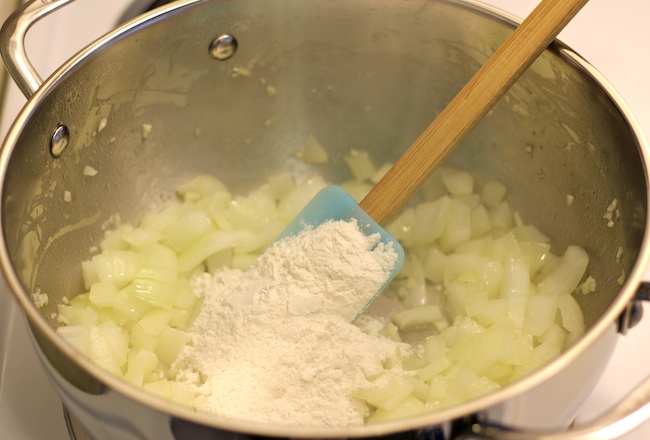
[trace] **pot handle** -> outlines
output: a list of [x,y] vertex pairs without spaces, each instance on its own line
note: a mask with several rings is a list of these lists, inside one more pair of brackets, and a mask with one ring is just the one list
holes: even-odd
[[23,94],[29,99],[39,88],[43,81],[27,57],[25,46],[25,36],[32,25],[48,14],[74,0],[31,0],[19,7],[7,18],[0,31],[0,53],[8,71]]
[[637,388],[626,396],[613,408],[585,426],[580,426],[570,430],[558,432],[542,431],[526,432],[492,424],[480,422],[471,423],[469,427],[460,432],[457,436],[453,436],[454,440],[573,440],[614,440],[634,429],[650,418],[650,376],[648,376]]

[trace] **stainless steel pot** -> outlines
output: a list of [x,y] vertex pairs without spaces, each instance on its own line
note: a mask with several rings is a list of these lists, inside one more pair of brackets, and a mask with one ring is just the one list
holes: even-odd
[[[287,169],[308,173],[309,167],[292,159],[291,154],[311,132],[332,152],[332,165],[318,170],[334,181],[346,178],[341,156],[352,147],[371,150],[379,160],[396,158],[437,114],[512,30],[517,22],[503,13],[469,0],[281,0],[179,1],[139,17],[88,46],[43,83],[27,60],[22,39],[32,23],[71,0],[29,1],[6,22],[0,35],[0,49],[10,72],[29,100],[8,134],[0,154],[2,243],[0,257],[4,274],[29,321],[37,349],[66,406],[96,439],[203,439],[266,436],[298,438],[370,437],[394,434],[432,438],[550,438],[539,429],[551,430],[554,438],[614,438],[647,418],[650,383],[643,384],[620,406],[591,427],[563,432],[601,373],[621,332],[629,328],[637,300],[648,290],[640,275],[649,262],[647,147],[631,114],[607,82],[586,62],[558,41],[551,46],[452,156],[454,163],[509,184],[512,203],[525,219],[534,219],[560,248],[572,242],[585,246],[592,258],[589,269],[599,284],[596,293],[579,298],[588,324],[588,332],[556,361],[498,392],[446,410],[398,421],[339,429],[295,428],[226,420],[169,403],[134,388],[90,363],[55,333],[52,316],[57,302],[82,290],[79,262],[87,258],[113,214],[134,222],[151,206],[173,196],[173,186],[199,173],[212,173],[241,192],[260,183],[268,174]],[[36,290],[49,294],[50,304],[38,309],[30,299]],[[610,226],[602,216],[615,199],[618,212]],[[279,91],[271,97],[260,84],[262,80]],[[99,172],[90,179],[83,171],[88,164]],[[147,138],[142,135],[143,123],[154,126]],[[64,202],[63,191],[71,192],[72,202]],[[567,194],[576,201],[567,207]]]

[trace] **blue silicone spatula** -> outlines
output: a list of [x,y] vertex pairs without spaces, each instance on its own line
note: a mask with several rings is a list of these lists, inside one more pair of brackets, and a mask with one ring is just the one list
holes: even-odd
[[468,83],[416,140],[359,204],[340,187],[327,187],[317,194],[282,234],[280,238],[295,234],[309,225],[314,226],[330,220],[348,220],[355,217],[365,233],[379,233],[383,242],[392,243],[400,256],[393,270],[389,281],[397,274],[403,261],[403,250],[397,241],[382,228],[395,216],[432,173],[490,110],[547,47],[564,27],[589,0],[543,0],[488,60]]

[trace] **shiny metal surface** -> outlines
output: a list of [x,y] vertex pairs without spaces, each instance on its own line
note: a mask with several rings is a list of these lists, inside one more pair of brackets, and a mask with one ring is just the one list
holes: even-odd
[[69,131],[67,127],[63,125],[59,125],[55,130],[52,136],[50,143],[50,151],[53,157],[57,158],[62,154],[67,147],[69,143]]
[[[631,298],[648,259],[645,240],[647,203],[646,148],[625,108],[603,80],[576,55],[558,43],[548,50],[452,158],[455,163],[510,184],[513,202],[526,220],[533,217],[561,248],[569,242],[582,244],[595,256],[590,270],[600,275],[598,293],[583,301],[591,331],[560,359],[534,375],[490,396],[449,410],[404,421],[340,430],[297,430],[220,420],[165,403],[134,390],[89,363],[52,332],[49,309],[35,310],[28,293],[39,286],[50,295],[51,304],[79,289],[78,263],[102,234],[102,225],[115,212],[134,222],[154,203],[172,195],[174,185],[196,173],[211,172],[244,192],[271,173],[289,168],[305,174],[311,170],[289,157],[308,133],[315,133],[336,159],[324,173],[334,181],[345,177],[340,157],[352,146],[371,149],[378,159],[394,160],[512,29],[512,23],[472,3],[445,1],[361,1],[355,2],[263,1],[221,2],[199,1],[180,3],[143,18],[96,43],[66,65],[37,91],[10,133],[0,158],[3,175],[2,221],[6,248],[1,249],[4,269],[31,324],[44,357],[61,377],[58,383],[76,413],[89,413],[89,402],[101,402],[102,410],[115,414],[116,428],[139,438],[173,438],[159,432],[170,415],[227,431],[298,437],[331,437],[380,435],[445,422],[465,414],[487,410],[496,421],[510,401],[520,399],[579,364],[589,350],[603,342],[604,352],[596,350],[589,360],[606,358],[611,349],[610,329]],[[241,42],[237,55],[222,63],[214,62],[206,45],[223,32],[233,33]],[[70,128],[71,142],[54,167],[47,146],[51,133],[61,122]],[[609,228],[601,216],[615,197],[623,214],[617,228]],[[260,77],[280,92],[271,98],[259,85]],[[81,170],[87,163],[100,171],[90,180]],[[154,126],[149,138],[142,140],[140,128],[146,123]],[[62,204],[63,189],[72,192],[75,204]],[[252,78],[232,74],[243,67],[254,73]],[[620,245],[626,250],[619,264],[613,259]],[[616,282],[622,270],[629,276],[623,287]],[[572,403],[549,401],[564,412]],[[568,193],[577,200],[570,210],[565,204]],[[148,425],[136,427],[128,417],[137,417]],[[109,122],[99,134],[96,129],[104,117]],[[148,436],[152,423],[157,425],[156,437]],[[165,20],[153,20],[165,11]]]
[[233,36],[224,34],[216,38],[210,45],[210,52],[215,59],[222,60],[226,60],[234,56],[238,46],[237,40]]

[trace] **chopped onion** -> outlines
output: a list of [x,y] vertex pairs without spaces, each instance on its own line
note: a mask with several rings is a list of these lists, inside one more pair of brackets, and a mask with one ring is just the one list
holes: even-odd
[[[584,317],[573,292],[589,293],[597,288],[592,276],[584,281],[589,259],[583,248],[571,245],[559,256],[551,252],[550,240],[542,231],[512,211],[506,198],[507,188],[497,181],[482,181],[463,169],[445,165],[423,187],[424,200],[405,209],[386,229],[406,247],[405,265],[383,295],[396,297],[401,306],[382,327],[371,333],[397,341],[413,341],[417,349],[397,368],[367,377],[371,385],[354,392],[354,396],[369,408],[369,423],[414,415],[454,405],[499,389],[555,358],[585,331]],[[146,215],[138,225],[122,224],[107,232],[100,246],[101,252],[81,264],[86,292],[74,297],[69,304],[59,304],[56,319],[61,325],[57,331],[99,366],[160,397],[203,411],[207,402],[188,385],[169,380],[168,370],[188,341],[186,331],[201,304],[188,282],[193,274],[229,267],[246,270],[314,195],[328,183],[318,174],[296,183],[295,176],[287,173],[273,176],[249,194],[233,196],[225,185],[213,176],[199,176],[177,188],[178,200],[169,203],[158,213]],[[341,184],[359,201],[390,167],[388,163],[377,169],[366,151],[352,150],[345,160],[354,179]],[[301,153],[305,162],[322,163],[328,155],[312,135]],[[319,306],[297,297],[290,307],[293,313],[304,314]],[[616,209],[616,199],[607,207],[610,213]]]

